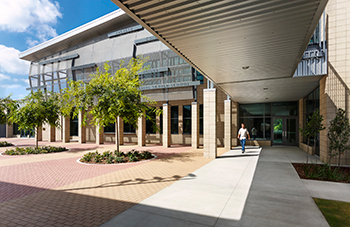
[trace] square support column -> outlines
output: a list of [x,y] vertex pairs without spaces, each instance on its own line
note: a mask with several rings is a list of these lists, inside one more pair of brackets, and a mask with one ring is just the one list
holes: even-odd
[[42,141],[42,127],[37,128],[39,129],[35,129],[35,143],[38,141]]
[[146,145],[146,122],[145,117],[142,117],[138,118],[138,126],[137,130],[138,134],[137,133],[138,142],[138,146],[141,147]]
[[230,100],[225,100],[224,103],[224,145],[225,149],[230,150],[231,150],[232,146],[232,101]]
[[216,100],[216,90],[215,88],[212,88],[208,89],[204,89],[203,91],[204,109],[203,107],[204,115],[204,133],[203,137],[204,141],[204,157],[206,158],[215,159],[217,156],[217,118],[217,112],[216,107],[217,109]]
[[48,142],[55,142],[56,140],[56,127],[54,127],[50,125],[48,125]]
[[10,125],[6,124],[6,138],[10,138],[13,137],[13,125]]
[[78,132],[79,142],[80,144],[85,143],[86,143],[86,127],[87,126],[83,125],[83,118],[84,112],[82,111],[80,111],[78,117]]
[[171,145],[171,134],[170,111],[171,113],[170,105],[166,103],[167,104],[163,104],[163,140],[162,138],[163,147],[170,147]]
[[116,120],[116,125],[115,130],[116,130],[115,134],[116,138],[115,139],[117,145],[117,136],[119,139],[119,145],[123,145],[124,135],[124,125],[123,121],[121,117],[118,117]]
[[104,135],[103,128],[100,129],[100,125],[97,125],[96,128],[96,144],[99,145],[104,143]]
[[70,141],[70,117],[68,116],[63,116],[62,129],[62,142],[67,143],[71,142]]
[[191,144],[193,149],[197,149],[199,146],[199,106],[197,102],[192,102],[191,107]]

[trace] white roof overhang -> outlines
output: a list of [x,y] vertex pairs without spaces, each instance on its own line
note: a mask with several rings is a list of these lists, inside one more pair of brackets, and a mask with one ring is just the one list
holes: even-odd
[[[328,0],[296,0],[292,1],[280,0],[232,0],[228,1],[218,0],[151,0],[147,1],[139,0],[111,0],[119,7],[171,49],[181,56],[237,102],[247,102],[246,98],[241,98],[241,91],[247,91],[247,86],[254,90],[263,90],[262,86],[274,87],[280,86],[281,82],[292,83],[295,90],[281,90],[288,97],[294,97],[296,101],[305,95],[318,83],[319,77],[307,78],[292,78],[298,64],[316,27]],[[255,95],[250,96],[250,102],[260,101],[261,97],[258,91]],[[274,100],[282,101],[283,96],[277,94]],[[273,100],[264,97],[265,102]]]

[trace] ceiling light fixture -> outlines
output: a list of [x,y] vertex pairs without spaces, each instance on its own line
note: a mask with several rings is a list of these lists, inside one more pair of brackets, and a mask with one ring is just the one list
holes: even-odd
[[268,88],[263,88],[263,90],[268,90]]
[[245,70],[249,69],[249,66],[243,66],[242,69]]

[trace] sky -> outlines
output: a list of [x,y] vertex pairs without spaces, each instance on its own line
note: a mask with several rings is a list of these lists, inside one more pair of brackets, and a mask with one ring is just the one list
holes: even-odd
[[48,0],[11,0],[9,1],[0,1],[0,97],[5,97],[11,94],[13,99],[19,99],[25,97],[29,92],[25,89],[29,87],[28,78],[29,68],[30,62],[18,59],[19,53],[82,25],[106,14],[118,9],[116,5],[109,0]]

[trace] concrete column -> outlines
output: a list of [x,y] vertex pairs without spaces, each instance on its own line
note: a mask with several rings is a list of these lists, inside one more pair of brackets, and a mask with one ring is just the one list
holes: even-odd
[[204,120],[204,133],[203,137],[204,143],[204,157],[213,159],[216,158],[217,154],[217,121],[216,116],[217,118],[217,112],[216,107],[217,109],[216,100],[216,90],[215,88],[211,88],[209,89],[204,89],[203,92],[203,98],[204,104],[203,108],[204,114],[203,118],[204,116],[203,122]]
[[191,144],[193,149],[197,149],[199,146],[199,106],[197,102],[192,102],[191,107]]
[[224,143],[225,149],[230,150],[231,150],[232,146],[232,101],[230,100],[225,100],[224,103]]
[[163,142],[163,147],[170,147],[171,145],[171,123],[170,119],[171,107],[169,104],[165,103],[164,105],[163,103],[163,137],[162,144]]
[[80,111],[78,117],[78,132],[79,142],[80,144],[85,143],[86,143],[86,127],[87,126],[83,125],[83,118],[84,112],[82,111]]
[[63,116],[62,119],[63,117],[62,126],[62,142],[67,143],[71,142],[70,141],[70,116]]
[[56,140],[56,127],[54,127],[50,125],[49,124],[47,128],[48,132],[47,131],[48,135],[48,142],[55,142]]
[[37,131],[37,129],[35,129],[35,143],[38,141],[42,141],[42,127],[39,127]]
[[141,147],[146,145],[146,122],[145,117],[140,117],[138,120],[137,136],[138,140],[138,146]]
[[238,117],[239,109],[239,104],[237,102],[233,102],[231,103],[232,107],[232,118],[231,116],[232,124],[232,142],[232,146],[234,147],[238,145],[238,138],[237,140],[239,125]]
[[96,144],[99,145],[104,143],[104,135],[103,128],[100,129],[100,127],[98,124],[96,127]]
[[116,125],[115,130],[116,128],[115,136],[116,136],[115,140],[117,143],[117,137],[119,134],[119,145],[123,145],[124,136],[123,132],[124,134],[124,125],[123,121],[121,117],[118,117],[116,120]]
[[6,138],[10,138],[13,137],[13,125],[9,125],[7,124],[5,125],[6,129]]

